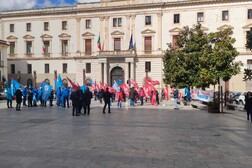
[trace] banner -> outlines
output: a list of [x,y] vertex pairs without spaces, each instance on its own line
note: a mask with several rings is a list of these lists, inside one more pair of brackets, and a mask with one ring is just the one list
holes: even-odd
[[13,96],[15,95],[17,88],[18,90],[21,86],[21,84],[17,81],[13,79],[12,81],[11,79],[11,85],[10,88],[12,97]]
[[48,100],[52,89],[52,86],[48,85],[49,84],[44,84],[42,90],[42,100],[45,102]]
[[193,89],[191,95],[192,99],[197,100],[203,101],[204,102],[208,102],[213,101],[214,91],[210,90],[211,91],[207,91],[198,89]]

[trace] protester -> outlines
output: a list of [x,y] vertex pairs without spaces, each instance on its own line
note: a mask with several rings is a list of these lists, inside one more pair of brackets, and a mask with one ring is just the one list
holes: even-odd
[[179,93],[177,89],[175,87],[173,92],[174,100],[174,104],[175,108],[173,109],[178,110],[179,109],[178,106],[178,101]]
[[53,104],[54,92],[55,91],[51,90],[49,98],[49,102],[50,104],[48,105],[53,106],[55,106]]
[[28,107],[33,107],[32,102],[33,98],[33,94],[32,89],[29,89],[28,92]]
[[26,101],[28,93],[27,87],[25,85],[22,90],[23,102],[23,106],[27,106]]
[[92,92],[90,91],[88,87],[87,88],[84,94],[84,106],[85,104],[84,109],[84,115],[86,115],[86,111],[88,116],[90,113],[90,108],[91,100],[93,96]]
[[21,111],[20,107],[22,102],[22,92],[20,87],[19,90],[18,88],[15,94],[16,98],[16,111]]
[[12,106],[12,102],[13,96],[12,95],[9,87],[7,87],[6,90],[7,94],[6,92],[7,106],[9,108],[14,108]]
[[117,92],[118,96],[118,100],[117,107],[122,108],[123,92],[121,87],[118,93]]
[[61,95],[62,97],[61,87],[59,87],[56,91],[56,99],[57,103],[56,101],[57,106],[60,106],[61,102]]
[[79,116],[79,102],[80,104],[79,98],[76,92],[77,91],[72,91],[71,95],[70,96],[70,100],[71,98],[73,108],[72,111],[72,116]]
[[145,97],[145,93],[142,87],[140,89],[139,96],[141,104],[142,107],[143,104],[143,98]]
[[110,99],[112,96],[110,92],[109,93],[109,88],[106,88],[106,92],[103,93],[104,105],[103,109],[103,113],[105,114],[105,110],[107,105],[108,105],[108,113],[111,113],[110,108]]

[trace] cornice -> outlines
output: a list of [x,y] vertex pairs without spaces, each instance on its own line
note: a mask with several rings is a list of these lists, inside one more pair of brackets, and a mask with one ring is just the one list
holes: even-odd
[[[193,6],[206,5],[219,4],[230,3],[251,2],[251,0],[193,0],[189,1],[169,2],[150,3],[140,4],[135,4],[116,6],[97,7],[91,8],[78,8],[78,5],[72,6],[72,8],[70,9],[62,10],[62,8],[55,8],[55,10],[45,10],[41,9],[35,10],[29,11],[31,10],[26,10],[10,12],[4,12],[4,14],[0,14],[0,18],[9,18],[18,17],[37,16],[58,15],[62,15],[71,14],[71,15],[75,14],[75,15],[83,13],[95,13],[106,12],[117,11],[126,10],[133,11],[143,9],[162,9],[174,7]],[[48,8],[43,8],[46,9],[50,9]]]

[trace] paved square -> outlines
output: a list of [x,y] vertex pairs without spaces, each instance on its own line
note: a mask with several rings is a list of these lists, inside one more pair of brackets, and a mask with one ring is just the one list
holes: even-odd
[[21,108],[22,111],[15,111],[15,109],[0,109],[0,168],[109,168],[252,168],[252,123],[248,122],[244,112],[233,111],[232,113],[218,114],[213,114],[198,110],[183,109],[174,111],[172,108],[162,109],[158,107],[146,108],[142,109],[138,107],[117,109],[119,108],[114,107],[111,114],[102,114],[102,110],[101,105],[93,103],[90,116],[71,117],[71,108],[63,109],[59,107],[48,107],[44,108],[40,107],[29,108],[25,107]]

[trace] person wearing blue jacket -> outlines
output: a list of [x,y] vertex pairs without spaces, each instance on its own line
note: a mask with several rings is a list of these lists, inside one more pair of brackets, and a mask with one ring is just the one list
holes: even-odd
[[22,89],[23,101],[23,106],[27,106],[26,101],[28,93],[27,87],[25,85]]
[[61,102],[61,95],[62,97],[61,87],[59,87],[56,91],[56,99],[57,103],[56,101],[57,106],[60,106]]
[[69,109],[69,91],[68,87],[64,87],[66,88],[63,88],[62,93],[62,98],[63,96],[62,100],[63,98],[62,107],[65,108],[66,107],[66,103],[67,101],[67,106]]
[[12,98],[13,98],[11,93],[11,89],[10,88],[6,88],[6,90],[7,94],[6,92],[7,106],[9,108],[13,108],[12,105]]

